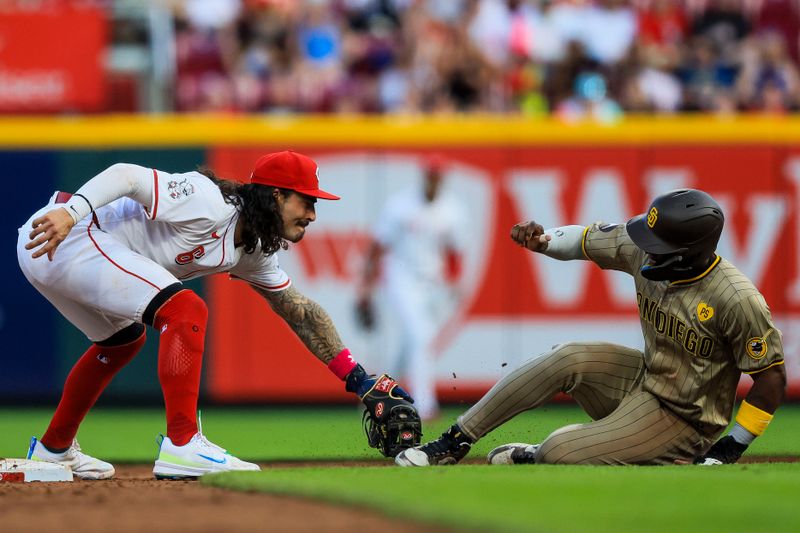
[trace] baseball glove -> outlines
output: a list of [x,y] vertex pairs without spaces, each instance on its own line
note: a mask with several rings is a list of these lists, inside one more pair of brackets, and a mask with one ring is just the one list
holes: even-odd
[[413,400],[407,392],[402,389],[394,379],[384,373],[378,377],[367,376],[359,364],[347,381],[347,390],[357,393],[365,407],[362,420],[369,446],[376,448],[386,457],[393,457],[405,449],[419,445],[422,437],[421,420],[413,404]]

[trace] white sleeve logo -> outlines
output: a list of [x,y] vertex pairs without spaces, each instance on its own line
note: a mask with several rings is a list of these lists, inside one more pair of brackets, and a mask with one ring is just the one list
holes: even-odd
[[189,183],[187,178],[185,178],[181,181],[169,181],[168,184],[169,195],[171,198],[176,200],[183,197],[187,197],[195,192],[194,186],[190,183]]

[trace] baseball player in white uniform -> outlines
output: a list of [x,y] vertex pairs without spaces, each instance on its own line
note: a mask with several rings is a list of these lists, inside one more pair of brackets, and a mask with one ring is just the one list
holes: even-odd
[[204,437],[196,415],[208,309],[192,290],[184,288],[181,281],[221,272],[246,282],[266,299],[274,311],[286,321],[311,352],[346,383],[346,389],[364,398],[376,380],[351,358],[326,311],[297,291],[278,263],[276,251],[302,239],[308,225],[316,219],[315,202],[319,198],[337,201],[339,197],[319,189],[317,165],[311,158],[291,151],[268,154],[258,160],[247,184],[217,179],[210,171],[174,174],[130,164],[115,164],[88,181],[74,194],[56,192],[45,207],[36,212],[19,230],[18,251],[19,265],[30,283],[93,342],[69,374],[55,415],[41,439],[32,438],[28,458],[68,465],[79,478],[100,480],[114,475],[114,466],[83,453],[75,440],[80,423],[113,376],[135,356],[145,341],[145,324],[155,327],[160,334],[158,372],[166,407],[167,435],[163,437],[153,473],[158,479],[196,477],[209,472],[232,470],[258,470],[259,466],[238,459]]
[[459,203],[452,197],[441,193],[443,161],[433,156],[426,161],[423,186],[404,190],[389,199],[375,227],[373,241],[367,254],[362,286],[357,304],[357,313],[363,327],[371,329],[374,322],[372,297],[379,275],[379,264],[383,258],[383,275],[386,293],[402,329],[402,348],[390,366],[393,373],[404,367],[408,383],[414,395],[418,412],[423,420],[436,417],[438,413],[433,364],[432,344],[438,325],[441,321],[441,306],[445,285],[456,281],[461,271],[461,256],[457,228],[461,227],[462,214]]

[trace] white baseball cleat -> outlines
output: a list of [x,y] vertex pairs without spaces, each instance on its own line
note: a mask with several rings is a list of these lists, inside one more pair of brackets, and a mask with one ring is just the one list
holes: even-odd
[[510,443],[495,448],[487,455],[487,463],[494,465],[529,464],[535,464],[535,456],[540,444]]
[[399,466],[432,466],[428,455],[417,448],[410,448],[400,452],[395,458],[395,463]]
[[98,480],[112,478],[115,472],[113,465],[83,453],[76,439],[73,439],[72,445],[63,453],[54,453],[47,449],[36,437],[32,437],[26,459],[37,461],[59,464],[70,468],[75,476],[87,480]]
[[695,464],[697,464],[701,466],[717,466],[725,464],[720,460],[715,458],[707,457],[701,462]]
[[174,445],[168,436],[162,436],[159,445],[159,455],[155,463],[153,473],[156,479],[182,479],[199,477],[209,473],[232,471],[257,471],[261,469],[258,465],[243,461],[230,454],[224,449],[210,442],[199,430],[186,445],[180,446]]

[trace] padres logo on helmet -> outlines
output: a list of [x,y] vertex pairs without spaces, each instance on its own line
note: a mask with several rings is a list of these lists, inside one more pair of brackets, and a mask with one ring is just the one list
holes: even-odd
[[673,281],[691,279],[706,270],[715,258],[715,252],[724,224],[724,216],[718,203],[707,193],[694,189],[679,189],[662,194],[654,199],[646,212],[630,219],[626,224],[628,235],[637,247],[649,255],[648,261],[641,267],[641,276],[653,281]]
[[655,225],[657,221],[658,217],[658,211],[656,207],[652,207],[649,212],[647,218],[647,223],[648,227],[653,228]]

